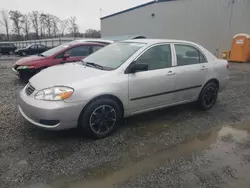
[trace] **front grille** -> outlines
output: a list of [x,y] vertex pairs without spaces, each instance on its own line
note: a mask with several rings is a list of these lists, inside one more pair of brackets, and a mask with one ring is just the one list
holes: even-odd
[[35,89],[29,82],[25,90],[25,91],[27,95],[31,95],[35,90]]

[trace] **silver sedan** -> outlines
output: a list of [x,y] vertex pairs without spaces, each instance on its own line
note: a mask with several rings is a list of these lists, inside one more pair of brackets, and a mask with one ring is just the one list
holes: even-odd
[[208,110],[212,108],[216,101],[218,92],[223,90],[227,84],[228,80],[228,61],[218,59],[206,49],[199,45],[188,41],[170,40],[139,39],[115,43],[104,48],[89,56],[81,62],[55,66],[44,70],[30,79],[29,82],[20,93],[19,103],[18,107],[23,117],[36,126],[52,130],[58,130],[78,127],[85,133],[100,138],[106,136],[112,132],[116,127],[120,119],[134,115],[158,109],[167,107],[196,101],[200,108],[204,110]]

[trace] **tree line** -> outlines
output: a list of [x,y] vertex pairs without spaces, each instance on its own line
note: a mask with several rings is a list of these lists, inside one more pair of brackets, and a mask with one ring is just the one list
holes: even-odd
[[8,10],[2,9],[0,12],[0,27],[1,25],[6,33],[0,33],[0,40],[25,40],[40,39],[60,37],[77,37],[96,38],[100,38],[100,31],[92,29],[88,29],[85,33],[79,33],[79,27],[76,22],[77,18],[74,16],[72,16],[67,19],[61,19],[54,15],[37,11],[33,11],[27,14],[24,14],[19,11],[15,10]]

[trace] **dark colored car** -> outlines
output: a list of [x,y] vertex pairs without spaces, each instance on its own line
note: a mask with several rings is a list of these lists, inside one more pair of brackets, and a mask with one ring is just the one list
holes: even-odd
[[12,69],[20,78],[25,80],[29,78],[43,69],[52,66],[60,64],[65,63],[73,62],[81,60],[92,53],[104,47],[105,45],[100,43],[84,42],[74,41],[69,43],[60,45],[45,52],[40,54],[28,57],[23,58],[17,61],[14,65]]
[[0,53],[3,54],[10,54],[8,55],[14,54],[14,52],[17,48],[14,44],[10,43],[0,43]]
[[49,48],[44,45],[40,44],[33,44],[31,45],[30,45],[25,48],[22,49],[18,49],[14,52],[17,54],[21,56],[31,55],[38,54],[42,53],[48,50]]

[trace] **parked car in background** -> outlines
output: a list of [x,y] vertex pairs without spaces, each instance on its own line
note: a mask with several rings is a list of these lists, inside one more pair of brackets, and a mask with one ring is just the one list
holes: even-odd
[[208,110],[213,107],[217,99],[218,92],[223,90],[226,86],[228,81],[228,61],[217,59],[214,55],[199,45],[191,42],[175,40],[167,40],[137,39],[113,43],[91,55],[84,59],[83,63],[74,63],[48,68],[31,78],[29,82],[21,92],[20,95],[18,108],[22,115],[30,122],[39,127],[52,130],[58,130],[79,127],[83,132],[99,138],[106,136],[112,132],[116,127],[120,119],[126,117],[170,106],[197,101],[201,109]]
[[45,52],[40,54],[23,58],[19,60],[14,64],[12,69],[21,79],[25,79],[26,80],[43,69],[52,66],[64,63],[66,63],[78,61],[82,59],[105,46],[104,44],[98,43],[92,43],[76,41],[74,41],[69,43],[60,45]]
[[39,54],[44,52],[48,50],[49,48],[44,45],[40,44],[33,44],[26,47],[27,48],[18,49],[14,52],[17,54],[21,56],[25,56],[30,55]]
[[10,43],[0,43],[0,53],[2,54],[6,54],[10,55],[14,54],[14,52],[17,48],[14,44]]

